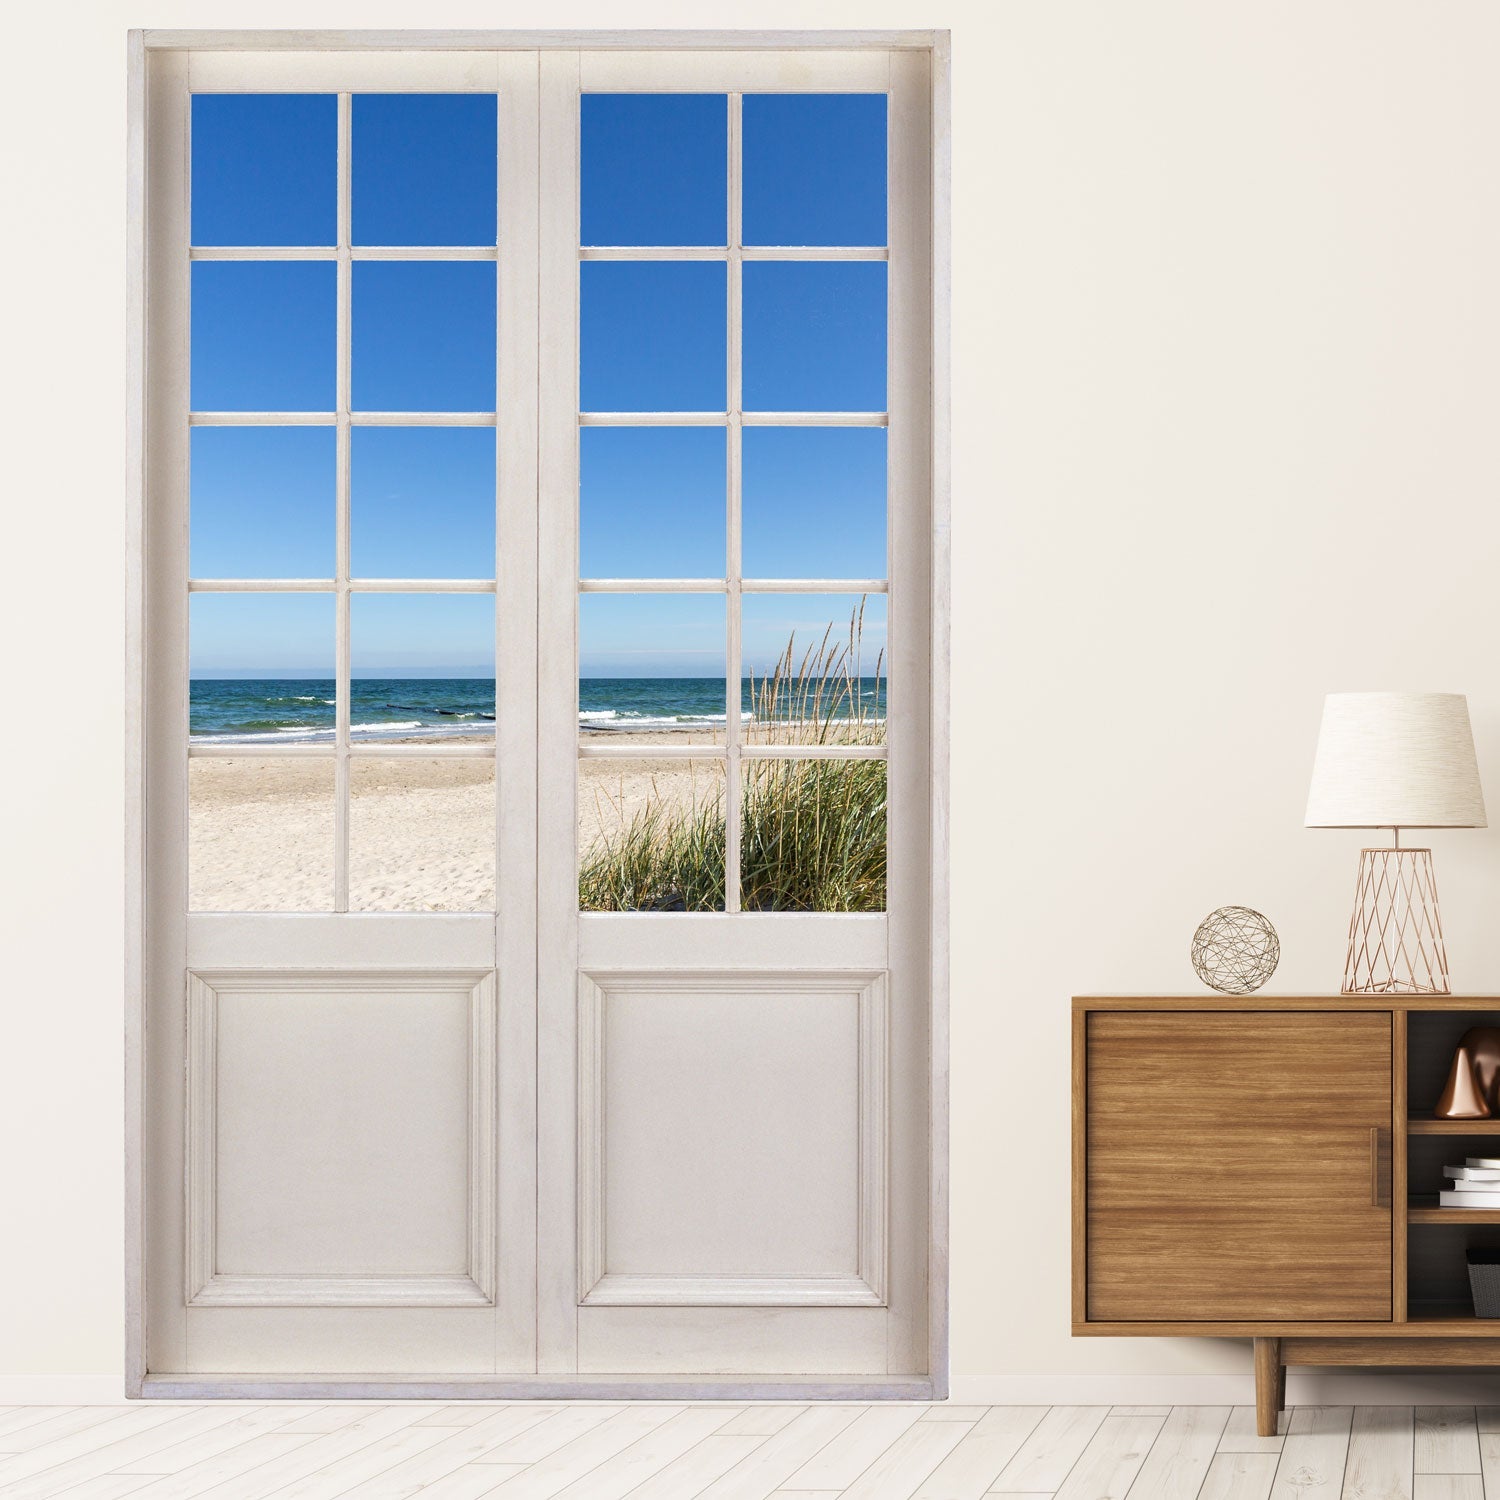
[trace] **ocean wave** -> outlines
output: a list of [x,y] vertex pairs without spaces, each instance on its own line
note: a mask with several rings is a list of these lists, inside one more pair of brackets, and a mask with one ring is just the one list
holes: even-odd
[[[203,745],[219,744],[252,746],[258,744],[333,744],[336,737],[332,727],[285,726],[268,729],[196,732],[191,735],[192,743]],[[366,741],[382,739],[443,738],[492,734],[493,723],[429,725],[417,720],[402,720],[350,725],[350,741]]]
[[410,712],[467,719],[474,718],[493,720],[496,715],[488,712],[445,708],[440,706],[423,707],[424,706],[389,703],[384,706],[396,712]]
[[333,743],[336,732],[330,728],[307,729],[282,727],[273,729],[208,732],[193,732],[190,737],[192,743],[201,745],[218,744],[305,743]]
[[[597,732],[688,731],[695,729],[720,729],[726,724],[727,714],[653,714],[637,711],[598,710],[579,712],[580,729]],[[751,723],[752,715],[744,712],[741,717],[744,723]]]

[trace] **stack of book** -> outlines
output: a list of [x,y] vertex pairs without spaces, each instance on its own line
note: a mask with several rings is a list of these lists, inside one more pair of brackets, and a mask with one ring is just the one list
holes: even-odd
[[1444,1175],[1452,1180],[1450,1187],[1440,1193],[1440,1206],[1445,1207],[1488,1209],[1500,1209],[1500,1158],[1467,1157],[1463,1166],[1445,1166]]

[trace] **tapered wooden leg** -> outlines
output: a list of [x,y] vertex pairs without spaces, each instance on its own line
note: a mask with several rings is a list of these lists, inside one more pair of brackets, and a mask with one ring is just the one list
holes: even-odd
[[1276,1436],[1278,1430],[1280,1409],[1284,1394],[1284,1367],[1281,1360],[1281,1340],[1257,1337],[1254,1341],[1254,1357],[1258,1435],[1264,1437]]
[[1276,1401],[1278,1412],[1284,1412],[1287,1406],[1286,1394],[1287,1367],[1284,1359],[1278,1357],[1277,1376],[1277,1392]]

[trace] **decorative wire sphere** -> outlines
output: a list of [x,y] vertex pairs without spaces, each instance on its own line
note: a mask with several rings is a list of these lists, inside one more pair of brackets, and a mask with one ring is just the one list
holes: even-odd
[[1279,961],[1279,939],[1273,926],[1263,914],[1243,906],[1227,906],[1211,913],[1197,928],[1191,945],[1191,962],[1200,979],[1211,988],[1225,994],[1243,995],[1257,990],[1273,975]]

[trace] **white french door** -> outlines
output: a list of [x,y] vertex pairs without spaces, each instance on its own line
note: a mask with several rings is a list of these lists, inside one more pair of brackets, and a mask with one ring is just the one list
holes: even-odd
[[[427,51],[350,39],[333,51],[274,34],[249,49],[147,34],[143,87],[140,1049],[130,1097],[138,1117],[139,1283],[133,1287],[133,1371],[148,1394],[276,1389],[538,1391],[932,1389],[933,1103],[933,66],[930,37],[837,47],[508,46],[455,36]],[[783,190],[800,154],[822,151],[826,187]],[[838,203],[870,198],[841,237]]]

